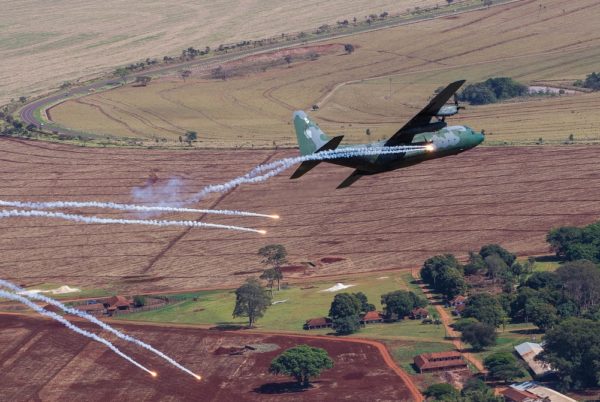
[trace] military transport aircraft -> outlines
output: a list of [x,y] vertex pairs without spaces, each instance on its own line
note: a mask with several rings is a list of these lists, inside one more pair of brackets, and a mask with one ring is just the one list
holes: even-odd
[[[465,126],[447,126],[444,118],[457,114],[459,110],[464,108],[459,105],[455,94],[466,80],[460,80],[450,84],[433,98],[427,106],[423,109],[401,128],[389,139],[368,144],[351,145],[352,148],[360,148],[385,149],[385,147],[408,145],[415,146],[420,144],[423,148],[400,153],[380,155],[359,156],[348,158],[329,159],[324,161],[335,164],[355,168],[354,172],[337,187],[340,188],[348,187],[363,176],[376,174],[406,167],[428,160],[457,154],[475,147],[484,141],[484,132],[476,132]],[[301,154],[306,155],[328,150],[341,149],[348,146],[338,147],[344,135],[331,138],[327,137],[319,127],[302,111],[296,111],[293,115],[293,122],[297,137]],[[309,160],[302,163],[290,178],[295,179],[300,177],[319,164],[321,160]],[[445,105],[452,96],[454,96],[454,104]]]

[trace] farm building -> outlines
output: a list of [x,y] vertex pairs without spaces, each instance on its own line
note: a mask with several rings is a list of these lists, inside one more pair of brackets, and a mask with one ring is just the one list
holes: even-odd
[[304,329],[307,330],[325,328],[332,328],[333,326],[332,320],[328,317],[317,317],[319,318],[315,318],[307,320],[304,325]]
[[429,317],[429,312],[427,309],[423,308],[416,308],[411,311],[411,312],[409,316],[411,319],[425,319]]
[[123,311],[124,310],[129,310],[133,305],[133,301],[123,296],[118,296],[118,295],[110,298],[104,301],[104,306],[107,310],[108,314],[111,314],[117,310]]
[[466,297],[462,295],[459,295],[457,296],[449,302],[450,306],[455,307],[460,305],[464,305],[466,303],[467,299]]
[[530,392],[524,390],[520,390],[510,387],[500,392],[504,398],[506,402],[544,402],[544,399]]
[[362,324],[382,323],[384,321],[383,314],[380,312],[375,311],[371,311],[364,314],[361,319],[360,322]]
[[529,342],[525,342],[514,347],[514,348],[519,355],[527,364],[529,369],[534,373],[537,378],[543,376],[552,370],[548,365],[540,361],[535,360],[536,356],[543,351],[541,344]]
[[454,307],[451,312],[454,316],[461,316],[466,307],[466,305],[465,304],[461,304]]
[[414,363],[420,373],[430,372],[434,371],[443,370],[460,369],[467,368],[467,363],[459,352],[453,351],[448,352],[430,353],[421,354],[414,357]]
[[518,384],[512,384],[509,388],[520,391],[524,391],[534,395],[538,397],[540,401],[547,402],[576,402],[576,400],[571,398],[552,389],[541,385],[534,381],[531,381]]

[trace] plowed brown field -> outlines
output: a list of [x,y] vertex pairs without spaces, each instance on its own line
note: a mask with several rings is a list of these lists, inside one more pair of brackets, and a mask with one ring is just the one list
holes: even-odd
[[[30,285],[45,282],[93,287],[98,286],[134,291],[164,290],[234,285],[245,279],[239,272],[250,272],[261,267],[256,251],[268,243],[282,243],[288,248],[292,264],[329,257],[344,257],[345,261],[321,265],[316,272],[321,275],[363,272],[419,266],[427,258],[435,254],[451,252],[463,256],[484,244],[496,242],[520,254],[548,253],[545,235],[550,228],[560,225],[583,225],[597,220],[600,215],[600,153],[596,147],[482,147],[457,156],[428,162],[407,169],[364,178],[348,189],[336,191],[335,186],[351,172],[347,169],[323,164],[297,181],[289,181],[285,173],[263,184],[243,186],[224,196],[213,195],[198,205],[281,214],[281,221],[246,218],[211,217],[205,221],[260,227],[268,230],[267,236],[211,229],[159,228],[113,225],[86,225],[57,220],[14,218],[0,220],[1,277]],[[2,139],[0,143],[0,199],[41,201],[46,200],[89,200],[131,202],[131,187],[143,185],[152,171],[157,171],[160,183],[171,177],[181,177],[184,186],[183,198],[201,189],[204,185],[223,182],[246,172],[256,164],[296,153],[292,151],[174,151],[77,148],[39,142]],[[138,217],[132,214],[87,210],[102,216]],[[162,218],[199,219],[199,215],[169,215]]]
[[[290,336],[268,335],[244,332],[236,333],[187,328],[164,328],[156,326],[121,326],[127,333],[147,342],[202,376],[204,380],[198,381],[141,349],[120,342],[115,342],[122,350],[159,374],[157,378],[153,378],[115,355],[102,345],[72,333],[59,324],[40,319],[1,315],[0,320],[0,358],[3,374],[0,378],[0,400],[39,400],[52,401],[79,400],[94,401],[137,400],[268,401],[295,401],[300,400],[337,401],[345,399],[367,401],[388,401],[413,400],[404,382],[387,366],[378,350],[370,344],[326,339],[313,339]],[[334,361],[334,368],[325,372],[314,382],[315,388],[302,392],[283,392],[284,385],[290,383],[290,378],[270,375],[267,371],[271,360],[285,349],[300,344],[325,348]],[[226,353],[227,348],[238,348],[250,344],[275,344],[279,349],[268,352],[233,355]]]

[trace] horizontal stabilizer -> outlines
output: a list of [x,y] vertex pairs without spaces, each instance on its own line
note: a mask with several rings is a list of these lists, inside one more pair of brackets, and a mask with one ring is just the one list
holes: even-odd
[[[301,164],[289,179],[295,179],[300,177],[318,165],[322,161],[318,160],[308,160],[310,161],[305,161],[301,163]],[[337,136],[333,138],[315,152],[316,153],[324,151],[333,150],[337,148],[341,142],[344,136]]]
[[366,173],[362,171],[357,169],[336,188],[338,189],[345,188],[350,186],[359,179],[363,176],[367,174]]

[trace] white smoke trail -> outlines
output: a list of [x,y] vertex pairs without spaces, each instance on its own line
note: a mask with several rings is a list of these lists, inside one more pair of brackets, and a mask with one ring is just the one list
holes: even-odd
[[215,224],[192,221],[149,220],[133,219],[102,218],[94,216],[87,216],[72,214],[67,214],[59,212],[51,212],[35,210],[2,210],[0,213],[0,218],[15,217],[40,217],[61,219],[83,223],[94,224],[114,224],[137,225],[144,225],[164,227],[172,226],[189,227],[217,228],[224,229],[265,234],[267,231],[237,226]]
[[[123,333],[93,316],[82,311],[67,306],[58,301],[43,295],[36,293],[30,293],[25,295],[26,297],[30,299],[42,301],[55,306],[67,313],[74,315],[87,320],[97,325],[108,332],[109,332],[126,341],[131,342],[143,348],[148,350],[162,358],[174,366],[199,380],[200,376],[194,373],[160,351],[148,344],[129,335]],[[5,280],[0,279],[0,287],[4,287],[15,292],[22,292],[27,291],[23,288]]]
[[260,217],[276,219],[278,215],[271,215],[244,211],[230,210],[223,210],[201,209],[162,206],[148,206],[132,204],[125,204],[110,202],[84,201],[63,201],[41,202],[29,202],[0,200],[0,206],[9,207],[40,209],[82,208],[90,207],[126,211],[149,212],[171,212],[194,213],[211,214],[248,217]]
[[207,186],[193,196],[188,202],[196,202],[202,199],[211,193],[223,193],[231,190],[243,184],[254,184],[263,182],[276,175],[290,168],[296,164],[307,161],[319,161],[367,156],[375,156],[414,152],[421,153],[428,150],[423,146],[396,146],[379,148],[365,147],[360,148],[356,147],[324,151],[303,156],[285,158],[269,163],[257,166],[246,174],[233,179],[225,183]]
[[[231,190],[243,184],[254,184],[263,182],[290,168],[294,165],[306,161],[317,161],[368,156],[377,156],[411,152],[420,153],[426,151],[426,147],[420,146],[397,146],[393,147],[374,148],[368,147],[330,150],[303,156],[285,158],[269,163],[257,166],[246,174],[233,179],[225,183],[207,186],[186,202],[191,203],[198,201],[211,193],[223,193]],[[31,210],[6,210],[0,212],[0,218],[15,216],[56,218],[86,223],[113,224],[133,224],[162,226],[210,227],[251,232],[265,234],[266,231],[236,226],[214,224],[192,221],[147,220],[137,219],[122,219],[91,217],[81,215]],[[38,203],[11,201],[0,201],[0,206],[11,206],[37,208],[92,207],[152,212],[162,211],[167,212],[190,212],[213,213],[227,215],[268,217],[276,219],[280,216],[240,211],[216,210],[204,210],[187,208],[160,206],[146,206],[142,205],[94,202],[42,202]]]
[[98,336],[95,334],[80,328],[76,326],[61,316],[53,312],[44,309],[25,297],[2,290],[0,290],[0,298],[3,298],[19,302],[26,305],[37,312],[43,315],[51,318],[59,322],[71,330],[105,345],[118,355],[154,377],[157,374],[145,367],[129,356],[124,353],[107,340]]

